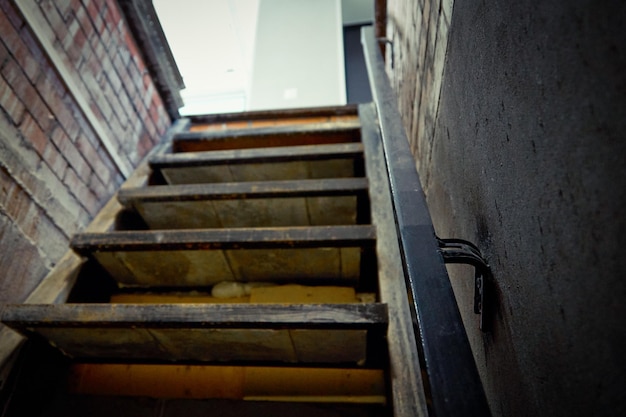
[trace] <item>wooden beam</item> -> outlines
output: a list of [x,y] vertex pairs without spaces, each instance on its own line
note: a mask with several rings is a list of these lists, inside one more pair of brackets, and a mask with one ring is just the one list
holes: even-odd
[[70,357],[87,358],[157,361],[225,362],[258,364],[299,362],[311,364],[330,364],[342,366],[353,366],[368,363],[368,341],[383,344],[387,320],[386,305],[377,303],[367,304],[341,304],[121,304],[10,305],[5,307],[1,317],[4,323],[26,334],[40,334]]
[[348,105],[346,106],[335,106],[311,108],[280,109],[276,110],[267,110],[244,112],[228,113],[190,116],[191,122],[194,124],[224,123],[240,121],[271,120],[285,120],[297,118],[304,118],[325,117],[357,115],[357,105]]
[[327,160],[362,157],[363,148],[361,143],[346,143],[343,144],[290,146],[271,148],[259,148],[175,153],[170,153],[157,155],[150,160],[150,166],[154,169],[158,169],[174,167],[188,167],[210,165],[233,165],[242,164],[321,160]]
[[339,179],[302,180],[290,181],[273,181],[230,183],[174,185],[154,186],[119,190],[118,200],[127,207],[132,207],[134,202],[152,203],[157,202],[192,201],[246,199],[285,198],[327,196],[345,196],[362,194],[367,191],[367,178],[343,178]]
[[376,232],[374,227],[366,225],[346,226],[287,227],[279,228],[253,228],[139,231],[117,231],[105,233],[82,233],[75,235],[71,242],[70,246],[78,253],[87,255],[93,251],[101,252],[106,251],[199,250],[247,249],[309,248],[332,247],[370,247],[375,244]]
[[2,322],[20,331],[27,332],[29,328],[75,327],[86,328],[160,328],[205,329],[209,328],[232,329],[318,329],[351,330],[374,329],[385,331],[387,324],[387,305],[379,303],[363,304],[359,303],[339,304],[84,304],[9,304],[5,306],[0,317]]
[[178,134],[174,137],[173,146],[173,152],[192,152],[214,150],[236,149],[270,147],[308,145],[354,142],[359,142],[359,122],[355,123],[321,123],[292,126],[276,126],[222,131],[188,132]]
[[388,334],[389,364],[390,368],[389,373],[392,386],[394,415],[398,417],[410,417],[419,416],[424,417],[428,415],[425,391],[421,375],[421,369],[405,281],[402,263],[402,255],[399,247],[395,228],[394,213],[387,175],[387,169],[382,148],[375,107],[371,104],[359,106],[359,111],[363,126],[362,137],[365,148],[365,165],[367,177],[370,181],[370,202],[372,210],[372,222],[377,229],[377,248],[379,275],[380,301],[389,304],[389,325]]

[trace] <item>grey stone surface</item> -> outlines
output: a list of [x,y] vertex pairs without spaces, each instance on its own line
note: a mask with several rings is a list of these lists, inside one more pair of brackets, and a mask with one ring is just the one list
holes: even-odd
[[407,125],[414,146],[433,143],[430,152],[416,151],[417,162],[436,230],[440,236],[466,238],[480,245],[492,266],[496,285],[494,330],[482,335],[472,311],[472,269],[457,265],[449,271],[494,416],[523,416],[626,415],[626,322],[625,257],[621,251],[626,231],[626,137],[626,44],[625,29],[626,3],[615,1],[543,1],[522,0],[514,2],[455,1],[441,91],[432,137],[416,137],[416,130]]

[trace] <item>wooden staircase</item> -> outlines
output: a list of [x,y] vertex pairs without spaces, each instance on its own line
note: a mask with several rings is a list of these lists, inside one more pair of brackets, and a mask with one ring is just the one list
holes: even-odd
[[104,415],[114,404],[131,415],[165,416],[200,415],[209,411],[218,415],[413,416],[423,414],[426,408],[412,323],[375,107],[369,105],[196,117],[177,121],[167,139],[124,185],[87,230],[71,239],[72,251],[48,277],[45,292],[56,291],[55,302],[37,302],[37,296],[24,304],[3,306],[2,322],[38,343],[44,340],[67,356],[65,387],[39,415]]
[[[189,417],[210,415],[231,416],[490,416],[490,412],[445,265],[460,241],[436,237],[419,179],[373,29],[365,27],[361,35],[374,102],[356,106],[200,116],[177,120],[165,139],[132,174],[82,234],[75,236],[67,253],[23,304],[0,305],[0,412],[1,416],[119,416]],[[475,279],[481,324],[488,323],[490,279]],[[480,251],[464,243],[474,260]]]

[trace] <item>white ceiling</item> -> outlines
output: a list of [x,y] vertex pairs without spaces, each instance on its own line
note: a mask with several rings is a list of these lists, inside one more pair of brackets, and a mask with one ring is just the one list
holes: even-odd
[[[257,20],[260,0],[152,0],[173,54],[183,78],[186,87],[181,93],[186,106],[180,109],[182,115],[242,111],[248,109]],[[342,0],[343,24],[353,24],[373,19],[374,0]],[[304,2],[315,2],[315,0],[298,0]]]
[[190,114],[238,111],[244,110],[252,62],[254,40],[259,0],[152,0],[186,86],[181,94],[186,105],[181,110],[181,114]]

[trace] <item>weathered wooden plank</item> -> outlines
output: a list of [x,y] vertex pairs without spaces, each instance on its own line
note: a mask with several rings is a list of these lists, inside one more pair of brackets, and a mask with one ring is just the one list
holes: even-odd
[[300,248],[374,247],[377,232],[374,227],[367,225],[350,225],[348,226],[327,226],[276,228],[259,228],[192,230],[127,231],[118,231],[103,233],[81,233],[74,235],[70,246],[78,253],[87,255],[95,251],[118,251],[177,250],[247,249]]
[[2,313],[2,322],[24,333],[38,333],[69,356],[84,358],[118,358],[174,361],[178,360],[212,362],[235,361],[259,361],[333,363],[362,363],[366,360],[367,330],[373,330],[381,340],[386,324],[386,306],[382,304],[302,304],[296,305],[274,304],[196,304],[144,305],[66,304],[62,305],[8,305]]
[[359,285],[361,249],[357,248],[301,248],[279,249],[244,249],[208,251],[196,250],[187,251],[183,250],[119,251],[95,251],[92,256],[110,273],[111,277],[119,283],[128,286],[187,287],[206,287],[225,281],[289,283],[314,284],[337,284],[354,286]]
[[239,121],[270,120],[279,120],[299,118],[342,116],[357,115],[357,105],[333,106],[305,108],[265,110],[245,112],[240,112],[190,116],[191,122],[195,124],[220,123]]
[[271,148],[263,148],[198,152],[171,153],[163,154],[152,159],[151,166],[155,171],[161,172],[168,184],[216,183],[214,182],[291,180],[313,178],[334,178],[362,176],[362,145],[358,143],[294,146]]
[[154,305],[136,304],[5,304],[0,316],[2,322],[20,331],[26,331],[30,328],[76,327],[85,328],[113,328],[124,329],[133,327],[151,329],[193,328],[198,329],[315,329],[338,330],[385,330],[387,326],[387,305],[383,303],[311,304],[158,304]]
[[355,224],[357,219],[357,202],[366,200],[367,182],[366,178],[266,182],[181,185],[175,186],[155,186],[121,190],[118,195],[120,202],[127,208],[136,210],[151,229],[172,229],[234,227],[268,227]]
[[231,183],[173,185],[142,187],[122,189],[118,193],[118,199],[125,207],[130,208],[138,201],[145,202],[186,201],[245,199],[300,197],[321,196],[339,196],[354,195],[367,192],[367,178],[341,178],[335,179],[299,180],[295,181],[266,181]]
[[350,226],[329,226],[274,228],[202,229],[144,231],[122,231],[74,235],[71,245],[78,253],[92,257],[109,272],[112,278],[122,284],[130,286],[192,287],[211,286],[222,281],[262,282],[316,284],[341,283],[347,285],[358,285],[361,274],[361,257],[372,256],[375,243],[375,229],[369,225]]
[[175,136],[172,144],[174,152],[191,152],[215,150],[272,147],[358,142],[360,138],[359,123],[327,123],[307,125],[287,126],[276,126],[248,129],[221,131],[193,132],[181,133]]
[[373,105],[359,105],[359,112],[363,125],[362,137],[365,148],[365,166],[370,185],[370,194],[372,214],[372,222],[377,228],[377,250],[380,300],[389,304],[389,327],[388,331],[389,371],[394,412],[395,417],[428,416],[424,387],[422,380],[416,341],[411,313],[409,306],[402,262],[402,254],[399,247],[395,227],[394,214],[380,135],[376,120],[376,111]]
[[321,178],[334,178],[357,177],[362,176],[360,168],[360,161],[353,159],[342,159],[344,160],[310,161],[242,164],[229,166],[221,165],[212,166],[208,165],[187,167],[183,166],[175,168],[164,168],[159,170],[167,184],[192,184],[238,182],[298,180]]
[[[160,364],[110,364],[76,363],[71,365],[68,386],[72,394],[87,394],[104,396],[123,395],[163,398],[195,398],[199,399],[216,398],[247,399],[251,397],[261,397],[265,400],[274,401],[295,401],[299,397],[305,400],[319,402],[371,402],[375,396],[383,403],[385,396],[385,382],[384,373],[381,369],[329,368],[297,367],[288,366],[280,367],[256,366],[252,367],[234,366]],[[215,414],[215,410],[206,407],[208,416]],[[165,379],[168,383],[162,384]],[[255,413],[246,415],[259,415]]]
[[167,153],[153,156],[150,160],[149,164],[152,169],[186,166],[221,165],[230,165],[275,162],[306,161],[317,160],[331,160],[362,157],[363,147],[361,143],[342,143],[338,144],[293,146],[273,148],[256,148],[176,153]]
[[[249,399],[243,400],[221,399],[182,399],[178,397],[155,398],[151,395],[136,397],[127,395],[120,389],[121,394],[117,396],[103,395],[73,395],[67,396],[51,405],[51,408],[46,410],[46,415],[70,417],[107,417],[115,415],[151,417],[156,416],[186,416],[190,417],[209,416],[245,416],[264,417],[287,416],[310,417],[335,417],[339,416],[360,417],[385,417],[390,415],[390,410],[384,403],[384,396],[356,396],[352,395],[314,396],[306,396],[260,397],[255,400]],[[174,384],[163,384],[163,380],[154,380],[156,385],[165,386]],[[216,377],[210,382],[225,380]],[[122,388],[130,385],[127,383],[122,383]]]

